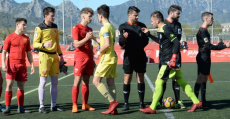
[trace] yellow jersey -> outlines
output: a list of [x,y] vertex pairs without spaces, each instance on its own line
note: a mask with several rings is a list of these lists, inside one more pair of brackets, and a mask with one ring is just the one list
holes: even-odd
[[99,33],[100,41],[100,47],[101,49],[104,44],[104,38],[109,37],[110,43],[110,47],[105,50],[105,51],[101,53],[101,56],[100,63],[109,64],[116,64],[117,62],[117,55],[115,51],[114,50],[115,36],[116,38],[115,34],[116,36],[115,32],[115,28],[111,23],[107,22],[108,23],[104,23],[101,28]]
[[[59,43],[59,36],[58,29],[56,23],[55,25],[53,22],[51,26],[46,25],[44,22],[40,24],[35,28],[35,30],[33,43],[33,47],[36,48],[40,49],[40,51],[42,51],[49,54],[49,53],[53,53],[57,52],[60,55],[62,55],[62,53]],[[41,45],[44,43],[49,42],[47,41],[52,41],[52,47],[45,47],[45,48]]]

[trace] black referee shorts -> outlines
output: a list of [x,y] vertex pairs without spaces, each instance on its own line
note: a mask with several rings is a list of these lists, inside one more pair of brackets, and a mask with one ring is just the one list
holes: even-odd
[[123,69],[125,74],[132,74],[133,72],[134,71],[138,73],[145,73],[146,71],[146,67],[147,59],[146,55],[140,57],[134,56],[124,56],[123,65]]
[[201,74],[205,75],[209,75],[210,74],[211,64],[211,58],[210,57],[199,54],[198,54],[196,58],[197,63],[198,67],[198,76],[200,72]]

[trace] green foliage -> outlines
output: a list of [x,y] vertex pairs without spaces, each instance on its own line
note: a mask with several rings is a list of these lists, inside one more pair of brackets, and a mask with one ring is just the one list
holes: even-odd
[[[213,25],[213,29],[214,35],[218,35],[218,34],[222,33],[222,29],[221,24],[217,23],[214,22]],[[212,31],[212,27],[211,25],[208,29],[208,31],[211,35]],[[201,26],[197,26],[195,29],[196,32],[198,32],[198,31]]]
[[182,24],[182,28],[183,34],[187,35],[185,36],[190,35],[194,35],[195,34],[195,30],[193,28],[186,24]]
[[148,30],[149,29],[153,29],[153,27],[149,25],[147,25]]

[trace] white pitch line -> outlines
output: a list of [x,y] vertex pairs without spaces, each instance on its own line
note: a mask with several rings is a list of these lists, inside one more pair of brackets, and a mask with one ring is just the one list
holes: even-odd
[[[38,90],[38,88],[34,88],[36,89],[33,89],[29,91],[24,93],[24,95],[26,95]],[[64,76],[58,79],[58,81],[59,81],[68,77],[74,74],[75,73],[71,73],[71,74]],[[45,87],[49,86],[50,84],[51,86],[51,82],[50,82],[48,83],[47,83]],[[16,99],[18,97],[15,96],[11,98],[13,99],[12,100]],[[1,103],[5,103],[5,101],[1,101],[3,102],[0,102]]]
[[[159,111],[163,111],[167,118],[168,119],[175,119],[174,115],[171,113],[173,110],[163,109],[165,110],[161,110]],[[153,92],[153,94],[155,90],[153,85],[151,81],[147,75],[146,73],[144,76],[148,83]]]

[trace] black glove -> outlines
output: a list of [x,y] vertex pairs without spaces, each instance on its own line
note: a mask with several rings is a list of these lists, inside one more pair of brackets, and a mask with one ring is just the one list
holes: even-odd
[[66,62],[61,63],[60,61],[60,68],[59,66],[60,70],[60,74],[62,72],[66,74],[67,76],[68,72],[67,73],[68,69],[68,68],[69,67],[65,66]]

